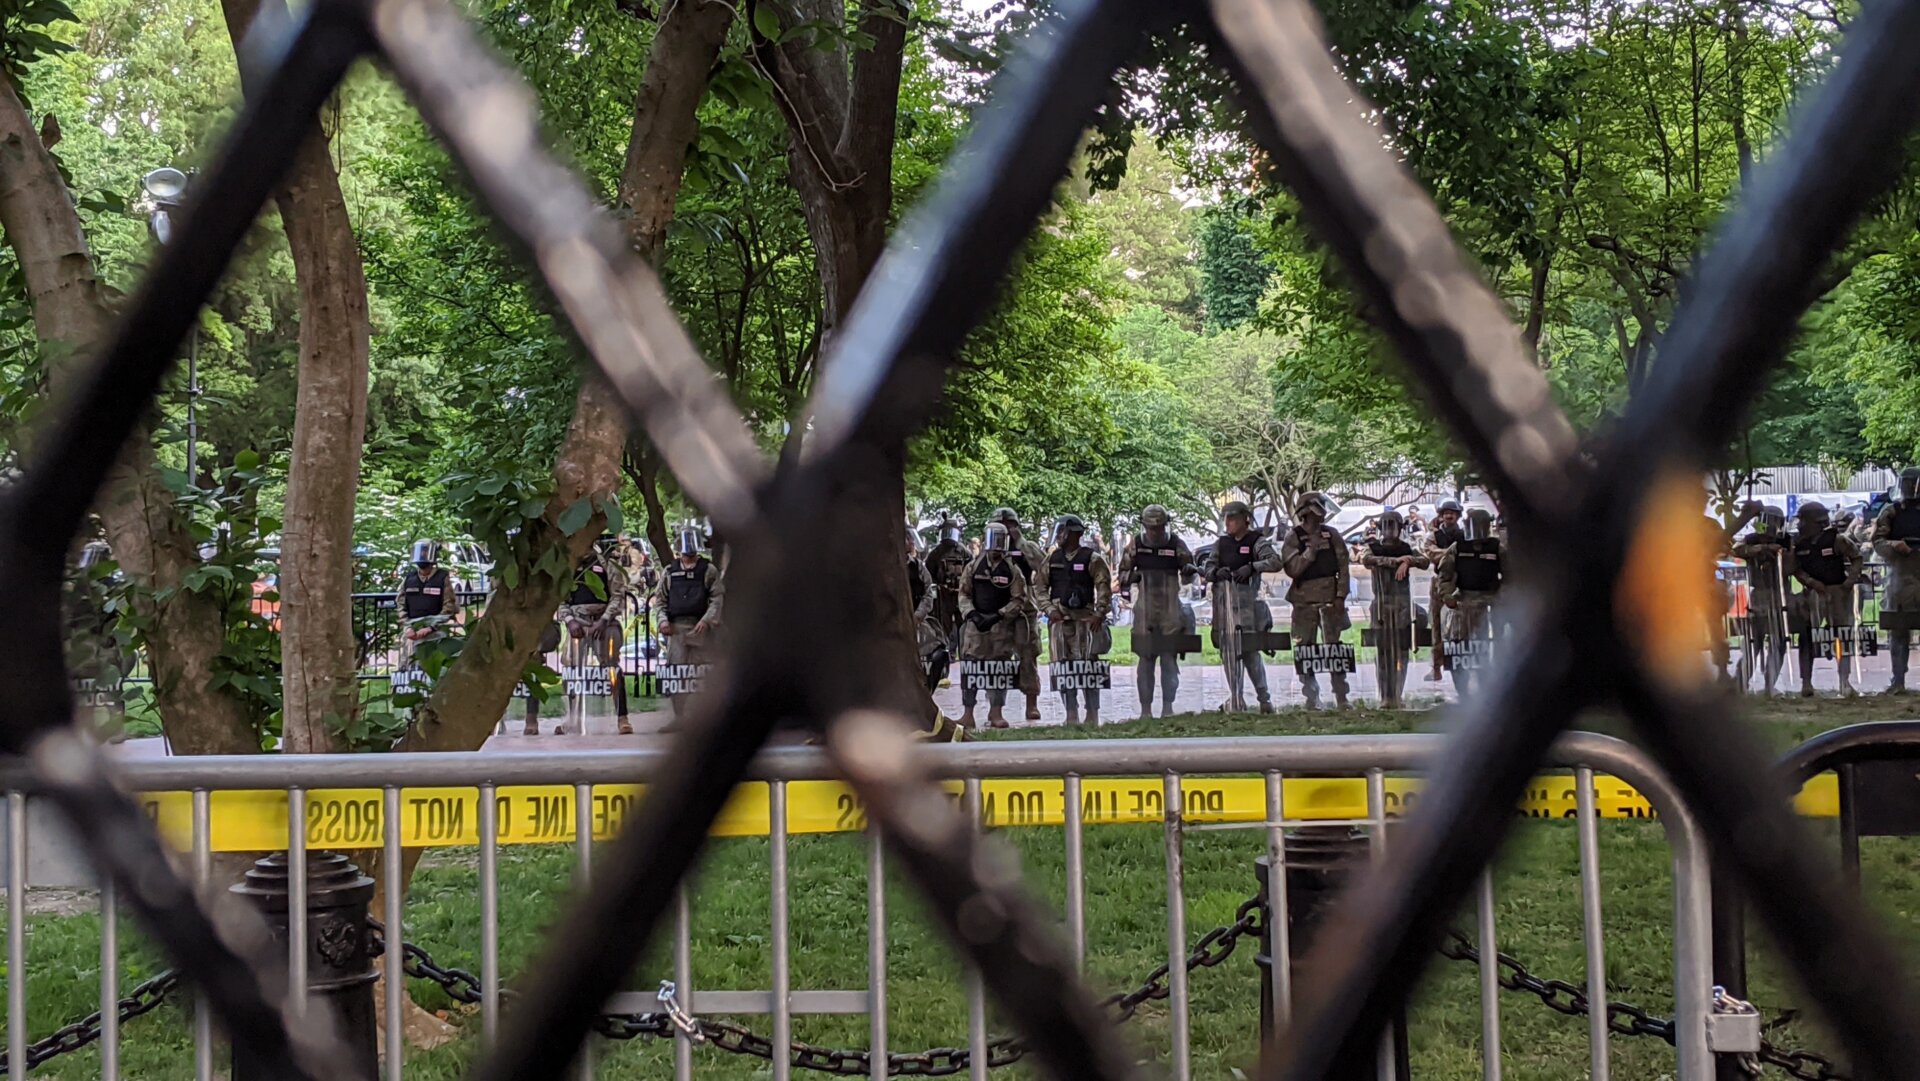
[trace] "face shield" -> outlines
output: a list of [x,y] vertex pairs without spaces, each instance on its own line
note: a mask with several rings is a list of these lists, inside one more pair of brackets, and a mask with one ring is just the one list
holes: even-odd
[[1379,536],[1382,541],[1390,543],[1398,541],[1402,538],[1404,527],[1403,520],[1399,514],[1391,512],[1380,515],[1377,521]]
[[1064,515],[1056,522],[1054,533],[1055,544],[1063,548],[1078,548],[1085,534],[1085,523],[1075,515]]
[[1801,505],[1796,516],[1799,530],[1803,533],[1812,534],[1825,531],[1831,523],[1829,513],[1822,503],[1815,502]]
[[411,553],[411,562],[417,566],[431,566],[436,564],[438,560],[438,544],[431,540],[417,540],[412,544]]
[[1142,538],[1148,545],[1158,546],[1166,543],[1170,515],[1164,506],[1150,505],[1142,510],[1139,520]]
[[942,523],[940,531],[940,539],[944,542],[960,543],[962,530],[960,524],[950,521]]
[[1910,467],[1902,471],[1899,480],[1899,497],[1902,502],[1911,502],[1920,501],[1920,467]]
[[1786,518],[1783,511],[1769,507],[1763,510],[1758,520],[1759,532],[1770,534],[1779,534],[1786,532]]
[[1003,523],[993,522],[987,525],[984,532],[984,550],[990,553],[1005,553],[1010,550],[1011,542],[1009,531]]
[[700,548],[698,531],[690,525],[681,527],[676,540],[675,551],[676,556],[689,557],[698,555]]
[[1465,536],[1468,540],[1475,541],[1490,539],[1494,534],[1492,514],[1484,510],[1474,510],[1466,514],[1464,521]]

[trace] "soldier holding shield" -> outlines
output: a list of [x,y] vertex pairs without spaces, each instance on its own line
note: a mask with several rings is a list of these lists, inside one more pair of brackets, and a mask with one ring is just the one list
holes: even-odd
[[1410,580],[1410,569],[1430,567],[1430,560],[1403,539],[1404,521],[1398,512],[1390,508],[1377,517],[1378,537],[1366,543],[1361,562],[1371,572],[1373,597],[1371,615],[1376,653],[1377,676],[1383,703],[1389,708],[1400,707],[1414,642],[1415,611]]

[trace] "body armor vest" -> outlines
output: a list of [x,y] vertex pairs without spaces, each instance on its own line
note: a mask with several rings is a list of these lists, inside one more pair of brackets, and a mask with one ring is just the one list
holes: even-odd
[[1048,559],[1048,586],[1051,599],[1070,609],[1079,609],[1089,607],[1094,601],[1094,577],[1090,568],[1094,554],[1091,549],[1082,546],[1071,552],[1056,550]]
[[1141,541],[1136,541],[1134,549],[1132,565],[1138,571],[1178,571],[1185,565],[1178,550],[1170,538],[1165,544],[1150,546]]
[[1392,558],[1413,555],[1413,548],[1404,540],[1393,541],[1376,540],[1368,542],[1369,552],[1376,557]]
[[1259,533],[1250,531],[1243,537],[1237,540],[1230,535],[1222,536],[1214,546],[1214,565],[1230,571],[1258,560],[1258,546],[1261,539]]
[[1841,584],[1846,578],[1846,561],[1837,548],[1837,531],[1829,528],[1814,537],[1802,539],[1796,536],[1795,547],[1795,557],[1799,568],[1820,583],[1831,586]]
[[1009,566],[1011,559],[1004,559],[997,567],[986,561],[973,574],[971,586],[971,600],[975,610],[997,614],[1011,599],[1010,576],[1017,571]]
[[[1341,543],[1337,537],[1330,542],[1329,547],[1317,553],[1311,565],[1296,577],[1296,581],[1302,582],[1316,579],[1334,577],[1338,571],[1337,557],[1331,545]],[[1311,537],[1304,528],[1295,527],[1294,532],[1296,541],[1304,552]]]
[[707,574],[711,564],[705,557],[698,557],[690,568],[677,562],[668,569],[668,591],[666,613],[669,619],[698,619],[705,615],[710,605],[711,595],[707,582]]
[[1455,573],[1457,586],[1464,591],[1485,592],[1497,591],[1501,583],[1502,556],[1498,539],[1487,538],[1473,541],[1461,540],[1455,547]]
[[605,596],[595,593],[587,576],[591,574],[599,576],[603,591],[609,588],[609,577],[604,561],[595,560],[576,574],[575,586],[568,598],[567,603],[572,606],[580,606],[605,603]]
[[1432,531],[1432,543],[1434,547],[1443,550],[1465,540],[1464,532],[1458,526],[1450,527],[1442,525],[1436,525]]
[[1920,539],[1920,502],[1911,502],[1903,501],[1896,504],[1894,513],[1889,523],[1888,538],[1894,540],[1913,540]]
[[448,572],[445,568],[437,568],[432,574],[423,579],[417,569],[409,572],[403,581],[401,593],[404,617],[410,620],[438,615],[443,612],[445,591],[451,588]]

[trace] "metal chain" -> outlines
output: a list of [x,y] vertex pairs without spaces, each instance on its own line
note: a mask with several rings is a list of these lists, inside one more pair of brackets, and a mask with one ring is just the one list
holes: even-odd
[[[84,1048],[101,1038],[103,1014],[97,1011],[80,1020],[69,1024],[26,1046],[25,1065],[30,1070],[55,1057]],[[123,1023],[158,1008],[180,984],[180,979],[174,970],[168,970],[140,984],[119,1000],[116,1011],[119,1021]],[[9,1064],[10,1049],[0,1049],[0,1070],[5,1070]]]
[[[1571,1016],[1587,1016],[1591,1002],[1583,988],[1563,980],[1541,978],[1531,973],[1522,962],[1508,954],[1496,953],[1500,986],[1509,991],[1531,994],[1554,1011]],[[1809,1081],[1851,1081],[1831,1060],[1814,1051],[1782,1049],[1763,1039],[1756,1062],[1777,1067],[1793,1077]],[[1675,1041],[1675,1027],[1672,1019],[1663,1018],[1633,1004],[1608,1000],[1608,1028],[1615,1033],[1632,1036],[1652,1036],[1672,1045]],[[1478,964],[1481,955],[1474,943],[1458,930],[1451,930],[1439,951],[1444,958]],[[1758,1075],[1758,1066],[1749,1066],[1749,1070]]]

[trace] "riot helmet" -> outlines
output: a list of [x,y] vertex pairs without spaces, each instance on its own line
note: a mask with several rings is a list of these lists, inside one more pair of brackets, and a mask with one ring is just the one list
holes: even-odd
[[1904,503],[1912,503],[1920,500],[1920,466],[1910,466],[1902,470],[1899,479],[1898,488],[1900,501]]
[[1389,508],[1380,514],[1376,519],[1380,538],[1384,541],[1391,543],[1401,539],[1404,529],[1404,519],[1397,510]]
[[1084,521],[1078,516],[1073,514],[1067,514],[1060,517],[1055,524],[1055,542],[1063,548],[1070,544],[1078,544],[1084,536],[1086,529]]
[[691,523],[686,523],[680,529],[676,537],[675,554],[682,557],[697,556],[700,550],[700,537],[698,529]]
[[940,527],[940,541],[960,544],[962,533],[962,526],[960,522],[951,518],[943,518]]
[[1014,510],[1009,507],[999,507],[993,513],[989,521],[1003,524],[1006,528],[1010,538],[1019,538],[1021,531],[1020,521]]
[[1009,551],[1011,546],[1011,538],[1007,526],[1002,522],[996,520],[989,522],[985,528],[983,548],[988,553],[1005,553]]
[[1233,532],[1233,523],[1236,518],[1242,523],[1242,529],[1247,529],[1251,527],[1252,517],[1251,510],[1248,504],[1242,501],[1234,500],[1225,504],[1222,509],[1222,516],[1229,533]]
[[1825,505],[1817,501],[1801,503],[1796,512],[1796,519],[1799,530],[1803,533],[1816,534],[1825,531],[1830,523],[1830,515]]
[[1158,504],[1147,505],[1140,513],[1139,520],[1143,539],[1149,544],[1162,544],[1166,541],[1170,515],[1166,507]]
[[1450,513],[1453,517],[1453,521],[1457,522],[1464,512],[1462,506],[1457,500],[1449,498],[1440,502],[1436,509],[1436,518],[1444,519]]
[[1319,524],[1325,521],[1327,514],[1325,500],[1319,492],[1309,491],[1301,494],[1295,501],[1295,517],[1303,524]]
[[421,539],[413,542],[411,549],[411,562],[418,567],[428,567],[437,564],[439,555],[439,546],[437,542],[429,539]]
[[1492,513],[1479,507],[1467,512],[1464,518],[1464,530],[1467,539],[1471,541],[1485,540],[1494,537],[1494,519]]
[[1758,528],[1759,532],[1770,534],[1780,534],[1786,531],[1786,515],[1781,509],[1770,506],[1765,506],[1761,509],[1758,519]]

